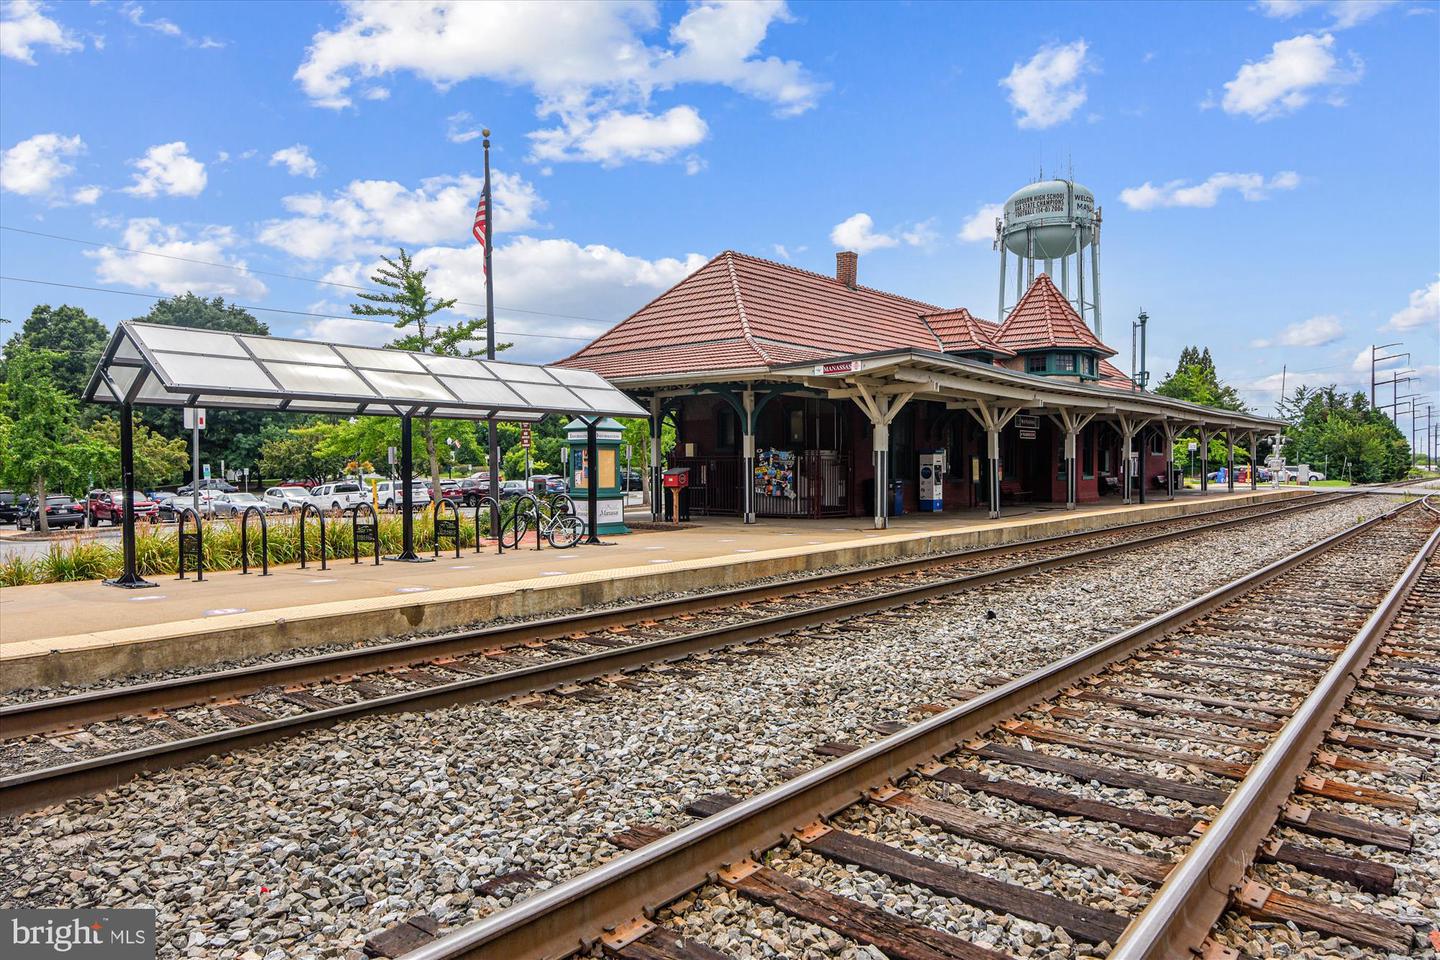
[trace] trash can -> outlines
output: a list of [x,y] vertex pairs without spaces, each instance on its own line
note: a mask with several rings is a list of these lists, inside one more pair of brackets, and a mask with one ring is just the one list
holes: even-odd
[[904,502],[903,485],[904,481],[898,479],[891,482],[891,516],[898,516],[903,515],[904,511]]

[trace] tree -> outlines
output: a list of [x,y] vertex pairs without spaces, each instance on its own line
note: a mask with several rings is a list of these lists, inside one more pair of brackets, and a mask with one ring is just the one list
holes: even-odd
[[53,372],[56,385],[76,401],[82,396],[110,335],[101,322],[80,308],[63,304],[57,307],[42,304],[34,307],[19,332],[14,335],[6,345],[7,357],[23,345],[33,349],[53,351],[57,356]]
[[158,301],[147,314],[136,319],[141,322],[153,323],[224,332],[269,335],[269,327],[244,308],[234,304],[227,304],[222,297],[206,298],[189,292]]
[[48,490],[77,489],[106,452],[79,429],[75,399],[58,386],[55,368],[64,358],[55,351],[32,348],[22,343],[8,356],[6,392],[8,424],[8,439],[0,469],[8,480],[17,487],[33,489],[40,505],[38,529],[48,533],[48,522],[43,508]]
[[1165,377],[1156,389],[1157,394],[1213,408],[1247,412],[1247,407],[1236,389],[1220,381],[1208,348],[1202,349],[1186,345],[1182,350],[1176,369]]
[[[416,270],[409,254],[402,247],[397,258],[381,257],[384,263],[370,279],[387,291],[374,293],[362,292],[357,295],[364,303],[351,305],[351,312],[356,316],[392,318],[396,328],[407,332],[390,345],[400,349],[448,356],[473,357],[479,352],[468,345],[485,337],[487,322],[484,318],[472,318],[447,326],[434,323],[431,318],[457,304],[454,298],[434,298],[425,283],[428,270]],[[438,494],[440,487],[440,466],[434,426],[430,417],[422,418],[421,431],[433,488]],[[497,345],[497,349],[507,349],[511,344]]]
[[1400,479],[1408,471],[1409,447],[1403,434],[1383,411],[1371,406],[1367,395],[1361,390],[1346,396],[1333,385],[1311,389],[1302,385],[1281,401],[1281,414],[1292,423],[1287,458],[1293,462],[1309,464],[1326,470],[1327,476],[1343,476],[1355,482],[1382,482]]
[[[182,477],[190,458],[187,444],[183,438],[167,438],[139,423],[133,425],[132,440],[135,486],[140,489],[148,489],[173,482],[177,477]],[[119,459],[119,421],[105,415],[86,429],[87,438],[101,454],[96,461],[90,480],[95,486],[118,487],[122,481]]]

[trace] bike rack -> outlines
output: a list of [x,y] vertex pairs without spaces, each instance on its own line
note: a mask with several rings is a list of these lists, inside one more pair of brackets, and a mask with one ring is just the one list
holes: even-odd
[[[443,497],[434,503],[434,508],[432,516],[433,544],[433,556],[438,557],[440,550],[440,540],[443,535],[451,538],[454,544],[455,558],[459,558],[461,554],[461,541],[459,525],[459,510],[454,501],[447,497]],[[447,520],[441,520],[444,505],[449,507],[451,518]]]
[[[541,542],[543,538],[540,532],[540,511],[538,499],[532,493],[525,493],[516,499],[514,511],[512,515],[512,522],[516,522],[521,512],[522,505],[527,501],[533,506],[529,512],[534,516],[537,539],[537,551],[541,550]],[[517,541],[515,547],[518,551],[521,547],[521,537],[517,535]]]
[[[352,552],[354,564],[360,564],[359,544],[363,541],[372,543],[374,551],[374,565],[381,566],[378,520],[378,514],[372,504],[367,501],[350,506],[346,512],[350,513],[352,524]],[[358,522],[359,513],[362,508],[369,513],[369,522],[363,525]]]
[[299,518],[299,540],[300,568],[305,569],[307,565],[306,545],[305,541],[306,519],[308,513],[313,512],[319,521],[320,538],[321,570],[327,570],[327,542],[325,532],[325,521],[324,512],[314,504],[308,502],[301,507]]
[[[182,580],[186,579],[185,559],[188,552],[193,552],[196,564],[196,583],[204,580],[203,555],[203,522],[199,513],[192,507],[187,506],[180,509],[177,518],[178,579]],[[185,519],[188,514],[194,518],[195,532],[191,534],[185,533]],[[187,551],[187,544],[193,543],[193,551]],[[187,540],[188,536],[194,540]]]
[[480,518],[482,509],[488,503],[493,510],[494,528],[497,533],[496,538],[497,542],[498,554],[503,555],[504,547],[500,529],[502,525],[500,504],[493,498],[484,495],[478,499],[475,505],[474,521],[476,534],[476,545],[475,550],[477,554],[481,553]]
[[246,508],[242,513],[240,523],[240,549],[242,564],[241,575],[248,575],[248,522],[252,512],[259,518],[261,533],[261,557],[262,571],[261,576],[268,576],[268,524],[264,511],[253,505]]

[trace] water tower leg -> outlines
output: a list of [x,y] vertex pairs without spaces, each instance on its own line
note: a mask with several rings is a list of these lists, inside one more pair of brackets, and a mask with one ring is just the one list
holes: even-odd
[[[1083,323],[1085,319],[1085,281],[1083,249],[1077,249],[1076,255],[1077,273],[1077,305],[1079,315]],[[1078,230],[1076,241],[1079,242]]]
[[1008,254],[1002,239],[1000,246],[1000,274],[998,311],[996,317],[996,323],[1003,323],[1005,315],[1005,307],[1004,303],[1007,263],[1008,263]]
[[[1098,242],[1092,242],[1091,247],[1093,328],[1097,338],[1101,338],[1103,329],[1101,315],[1101,293],[1099,273]],[[1083,256],[1083,251],[1079,254]]]
[[1069,267],[1069,259],[1068,255],[1061,258],[1061,289],[1063,295],[1067,300],[1070,296]]

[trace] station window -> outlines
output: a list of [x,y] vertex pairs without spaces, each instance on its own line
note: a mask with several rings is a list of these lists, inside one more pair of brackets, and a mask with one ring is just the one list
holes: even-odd
[[1094,428],[1083,430],[1081,435],[1080,470],[1081,476],[1085,479],[1094,479],[1095,474],[1094,465],[1095,452],[1094,447]]
[[1056,369],[1061,372],[1072,372],[1076,369],[1075,358],[1075,354],[1064,353],[1055,355]]
[[1152,431],[1150,434],[1150,451],[1151,455],[1159,456],[1163,454],[1163,435],[1158,431]]
[[1029,373],[1042,373],[1046,371],[1046,355],[1031,355],[1027,357],[1026,364],[1026,371]]
[[1083,369],[1085,374],[1091,376],[1096,376],[1096,361],[1095,357],[1088,355],[1083,355]]

